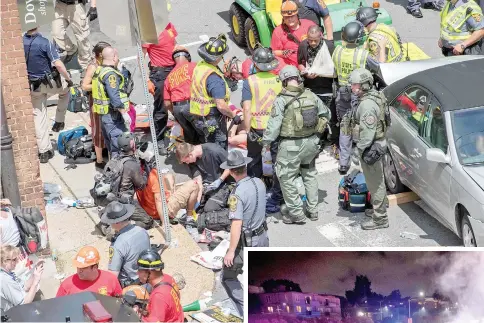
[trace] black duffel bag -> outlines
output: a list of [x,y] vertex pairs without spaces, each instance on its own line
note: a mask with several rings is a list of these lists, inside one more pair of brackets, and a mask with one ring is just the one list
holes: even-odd
[[197,210],[199,214],[198,216],[197,223],[198,230],[201,234],[205,228],[214,231],[230,231],[231,220],[229,218],[229,209],[227,203],[229,195],[232,187],[225,185],[218,190],[210,192],[204,196],[203,203]]
[[69,164],[82,164],[91,162],[96,159],[92,137],[90,134],[69,140],[65,145],[65,152],[66,158],[65,162]]

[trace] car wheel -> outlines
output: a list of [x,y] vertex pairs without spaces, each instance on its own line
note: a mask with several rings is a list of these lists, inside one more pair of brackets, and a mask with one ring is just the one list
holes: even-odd
[[462,221],[461,228],[462,236],[462,240],[464,247],[477,247],[477,246],[474,233],[470,222],[468,216],[468,212],[464,210],[464,215]]
[[230,8],[229,14],[230,16],[230,20],[231,30],[235,43],[240,46],[245,46],[246,44],[245,26],[245,22],[248,16],[244,10],[239,6],[235,3],[233,3]]
[[253,19],[249,17],[246,21],[245,24],[246,43],[251,54],[252,54],[256,47],[259,42],[260,44],[260,39],[256,23]]
[[392,194],[397,194],[405,191],[405,186],[401,182],[399,178],[395,164],[391,155],[388,151],[384,157],[384,172],[385,182],[388,189]]

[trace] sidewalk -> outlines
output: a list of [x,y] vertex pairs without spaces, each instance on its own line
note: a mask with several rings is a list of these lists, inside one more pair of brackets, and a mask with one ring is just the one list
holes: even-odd
[[[58,259],[55,264],[51,259],[47,259],[46,269],[41,284],[41,289],[46,299],[54,297],[61,281],[53,277],[57,274],[68,276],[74,273],[76,269],[71,265],[72,259],[80,248],[87,245],[95,246],[101,254],[100,269],[107,269],[108,259],[108,249],[110,244],[95,227],[99,220],[96,208],[84,209],[69,208],[58,213],[51,212],[47,214],[49,237],[51,250],[56,250]],[[190,257],[201,251],[200,247],[196,244],[186,230],[180,225],[172,226],[172,241],[175,246],[164,251],[162,258],[165,263],[165,273],[172,275],[179,272],[185,277],[186,285],[181,292],[182,305],[188,304],[200,298],[204,293],[213,291],[215,286],[215,276],[214,272],[190,261]],[[89,196],[89,190],[93,187],[95,172],[94,163],[82,165],[77,165],[76,169],[65,170],[64,157],[57,153],[47,164],[41,164],[41,177],[44,182],[60,184],[62,188],[61,196],[76,199]],[[89,113],[80,113],[76,114],[67,112],[66,119],[66,130],[82,125],[89,129]],[[164,243],[162,228],[158,227],[149,230],[152,243]],[[55,107],[49,107],[48,111],[49,119],[55,115]],[[58,133],[53,133],[50,138],[57,140]]]

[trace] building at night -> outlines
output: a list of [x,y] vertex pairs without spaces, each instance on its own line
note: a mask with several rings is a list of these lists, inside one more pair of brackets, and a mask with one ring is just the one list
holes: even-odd
[[262,305],[261,309],[263,313],[269,313],[291,315],[305,317],[325,317],[337,319],[341,319],[341,312],[340,299],[336,296],[320,294],[293,292],[278,292],[274,293],[264,293],[258,294],[258,296]]

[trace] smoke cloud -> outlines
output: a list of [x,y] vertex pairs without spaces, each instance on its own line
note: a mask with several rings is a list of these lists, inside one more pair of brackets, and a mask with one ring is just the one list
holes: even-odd
[[460,252],[450,252],[447,257],[440,257],[434,268],[438,268],[439,274],[435,276],[435,282],[442,294],[450,297],[453,302],[457,302],[458,306],[457,312],[449,321],[449,323],[460,323],[464,322],[475,323],[484,323],[484,308],[483,304],[484,296],[484,252],[469,252],[464,251]]

